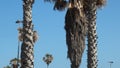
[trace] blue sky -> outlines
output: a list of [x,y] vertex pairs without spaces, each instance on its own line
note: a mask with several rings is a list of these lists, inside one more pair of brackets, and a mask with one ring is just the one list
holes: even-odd
[[[64,21],[65,11],[62,12],[58,11],[53,11],[53,5],[48,3],[44,3],[44,1],[42,0],[35,0],[33,7],[32,16],[33,14],[33,22],[35,26],[35,28],[34,29],[38,31],[40,39],[35,43],[34,51],[35,55],[35,68],[46,68],[46,64],[44,63],[42,59],[46,53],[49,53],[53,55],[54,59],[49,68],[70,68],[70,62],[68,58],[67,60],[67,48],[65,38]],[[113,61],[114,62],[112,66],[112,68],[119,68],[120,66],[120,53],[119,55],[120,50],[119,48],[120,48],[120,25],[119,20],[120,22],[120,11],[119,6],[120,0],[108,0],[107,3],[107,4],[103,9],[99,9],[97,13],[97,25],[98,41],[98,60],[99,60],[98,64],[98,68],[109,68],[109,61]],[[5,0],[1,0],[0,3],[0,68],[2,68],[7,65],[9,64],[10,59],[15,58],[17,55],[18,36],[18,30],[17,32],[18,25],[14,22],[18,19],[22,20],[23,19],[22,0],[9,0],[11,1]],[[82,60],[81,68],[87,68],[87,60],[86,55],[87,53],[85,49]]]

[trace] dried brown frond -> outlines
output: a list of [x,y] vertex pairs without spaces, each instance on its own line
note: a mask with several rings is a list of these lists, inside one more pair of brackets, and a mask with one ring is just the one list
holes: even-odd
[[19,27],[18,29],[19,33],[18,37],[19,41],[23,41],[23,28]]
[[53,10],[54,9],[55,10],[59,10],[60,11],[65,9],[67,5],[67,1],[65,0],[43,0],[46,2],[51,2],[55,3],[54,6]]
[[23,34],[19,33],[18,39],[20,40],[18,41],[23,41]]
[[106,0],[97,0],[96,6],[97,4],[98,8],[100,8],[104,6],[105,6],[106,2]]
[[36,42],[38,40],[38,36],[37,31],[34,31],[33,34],[33,42]]
[[54,9],[55,11],[56,9],[59,10],[64,10],[67,6],[67,1],[63,0],[58,0],[55,2]]
[[20,32],[24,31],[23,30],[23,28],[19,27],[17,30]]
[[86,23],[84,22],[79,14],[80,14],[79,9],[75,7],[71,8],[70,7],[67,11],[65,18],[65,23],[66,37],[66,41],[68,48],[68,58],[70,59],[71,63],[71,68],[79,68],[79,66],[82,60],[81,60],[85,47],[85,38],[86,34],[85,36],[86,32],[86,29],[84,28],[88,27],[84,24]]

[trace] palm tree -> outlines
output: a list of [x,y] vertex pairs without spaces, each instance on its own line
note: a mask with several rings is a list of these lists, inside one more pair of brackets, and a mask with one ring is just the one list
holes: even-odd
[[85,38],[87,30],[86,27],[87,27],[87,23],[84,12],[83,11],[83,1],[81,0],[69,0],[69,2],[68,2],[65,0],[48,0],[46,1],[51,1],[55,2],[55,4],[54,9],[61,10],[62,10],[66,7],[68,7],[68,8],[65,18],[65,23],[66,37],[66,41],[68,48],[68,58],[70,59],[71,63],[71,68],[79,68],[79,66],[81,62],[82,55],[85,48]]
[[103,6],[105,4],[105,0],[84,0],[84,10],[87,18],[88,24],[88,63],[87,67],[90,68],[97,68],[97,39],[96,24],[96,14],[97,8]]
[[12,68],[18,68],[19,67],[20,59],[16,58],[10,60],[10,64],[12,65]]
[[49,64],[52,62],[53,58],[51,54],[46,54],[44,58],[43,56],[43,61],[46,62],[47,66],[47,68],[48,68]]
[[[85,18],[83,10],[82,12],[83,6],[82,8],[82,3],[76,0],[75,1],[71,1],[70,7],[68,8],[65,19],[65,24],[66,36],[66,40],[68,47],[68,57],[70,58],[71,64],[71,68],[79,68],[79,66],[81,62],[82,55],[84,51],[85,47],[85,39],[87,28],[86,30],[87,24],[86,20]],[[76,1],[78,2],[75,2]]]
[[23,23],[22,21],[23,27],[19,29],[20,33],[19,37],[20,39],[21,42],[22,40],[21,53],[21,68],[34,68],[34,51],[33,53],[34,44],[36,40],[37,36],[35,35],[37,35],[36,31],[33,30],[32,17],[32,6],[34,2],[34,0],[23,0],[23,16],[24,14],[23,19]]
[[12,67],[8,65],[3,68],[10,68]]

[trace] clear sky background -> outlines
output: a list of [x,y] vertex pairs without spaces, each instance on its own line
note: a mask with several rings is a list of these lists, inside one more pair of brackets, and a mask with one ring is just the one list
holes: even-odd
[[[46,68],[46,64],[44,63],[42,59],[45,55],[47,53],[49,53],[53,55],[54,59],[49,68],[70,68],[70,62],[68,58],[67,60],[67,50],[65,34],[64,25],[64,18],[66,11],[61,12],[59,11],[53,11],[53,4],[48,3],[44,3],[44,1],[42,0],[35,0],[33,7],[32,16],[33,14],[33,22],[35,26],[35,28],[34,29],[38,31],[39,35],[39,40],[35,43],[34,52],[35,63],[35,68]],[[109,61],[113,61],[112,68],[119,68],[120,66],[120,23],[120,0],[108,0],[107,3],[107,4],[103,9],[99,9],[97,13],[97,25],[98,41],[98,68],[109,68]],[[7,65],[9,65],[9,61],[17,56],[18,34],[18,30],[17,32],[18,24],[15,23],[17,19],[23,20],[23,19],[22,0],[1,0],[0,3],[0,68],[2,68]],[[87,54],[86,49],[84,52],[84,54],[82,60],[81,68],[87,68]]]

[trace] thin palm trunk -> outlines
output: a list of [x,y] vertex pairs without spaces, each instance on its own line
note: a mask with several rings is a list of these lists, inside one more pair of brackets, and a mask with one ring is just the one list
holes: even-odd
[[[89,22],[88,27],[88,54],[87,52],[88,56],[88,68],[97,68],[97,38],[96,25],[95,21],[91,22]],[[95,17],[95,16],[94,15],[94,17]]]
[[71,63],[71,68],[79,68],[81,61],[82,55],[84,51],[85,47],[85,43],[86,29],[86,25],[85,16],[84,18],[81,14],[81,9],[78,8],[81,7],[75,4],[77,6],[75,7],[68,8],[65,19],[65,24],[66,36],[66,40],[68,48],[68,58],[70,59]]
[[34,45],[33,40],[33,31],[32,16],[32,7],[34,0],[23,0],[23,16],[24,14],[23,21],[23,40],[21,50],[21,68],[34,68],[34,60],[33,49]]
[[86,8],[85,9],[87,17],[88,23],[88,54],[87,52],[88,58],[88,63],[87,67],[90,68],[97,68],[97,38],[96,25],[96,11],[97,7],[96,2],[95,0],[85,0],[86,2]]

